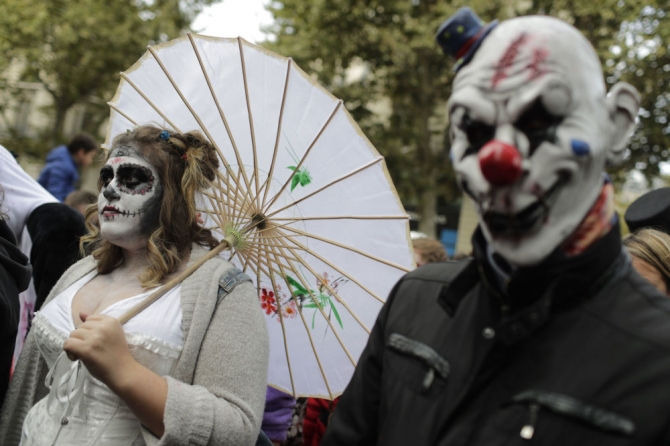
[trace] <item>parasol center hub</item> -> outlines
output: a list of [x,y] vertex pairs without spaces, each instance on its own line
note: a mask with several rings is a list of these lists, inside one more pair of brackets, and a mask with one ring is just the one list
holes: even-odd
[[253,215],[251,219],[252,225],[254,227],[258,230],[263,230],[267,228],[267,222],[268,224],[267,218],[264,214],[260,213],[258,213]]

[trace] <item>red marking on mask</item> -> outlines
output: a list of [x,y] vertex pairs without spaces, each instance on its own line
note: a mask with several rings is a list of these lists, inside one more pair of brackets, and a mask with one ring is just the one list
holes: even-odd
[[547,72],[540,66],[547,58],[549,53],[546,49],[542,48],[536,48],[533,52],[533,58],[527,67],[528,71],[530,69],[529,80],[535,79],[545,74]]
[[117,157],[109,160],[109,164],[113,165],[118,164],[122,161],[121,158]]
[[486,180],[491,184],[497,186],[509,186],[516,182],[520,176],[522,171],[521,165],[522,161],[521,155],[515,147],[497,140],[493,140],[482,147],[478,155],[479,162],[481,171]]
[[612,183],[606,183],[594,205],[582,221],[580,225],[568,239],[562,245],[564,252],[569,256],[577,255],[583,252],[597,240],[610,231],[613,225],[612,221],[614,213],[614,189]]
[[492,87],[495,88],[498,84],[500,82],[508,77],[507,71],[513,64],[520,52],[521,47],[528,42],[529,36],[527,33],[522,33],[512,42],[503,55],[496,66],[492,81]]

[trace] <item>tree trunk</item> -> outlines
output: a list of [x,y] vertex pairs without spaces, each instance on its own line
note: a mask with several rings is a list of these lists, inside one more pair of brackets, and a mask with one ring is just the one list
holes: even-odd
[[67,110],[57,105],[56,107],[55,114],[54,125],[52,133],[50,136],[50,141],[51,145],[57,144],[62,140],[63,134],[63,127]]
[[430,57],[424,56],[417,65],[418,74],[422,80],[418,100],[415,124],[419,130],[417,153],[421,175],[420,182],[419,213],[420,217],[419,230],[430,237],[437,238],[436,224],[437,192],[436,187],[437,177],[439,169],[436,165],[436,153],[439,147],[435,147],[435,141],[431,133],[429,122],[433,113],[435,92],[430,75]]
[[54,100],[54,105],[55,113],[53,126],[51,134],[49,136],[49,142],[51,146],[63,143],[65,117],[68,110],[72,104],[68,104],[65,100],[56,96],[52,91],[51,93]]

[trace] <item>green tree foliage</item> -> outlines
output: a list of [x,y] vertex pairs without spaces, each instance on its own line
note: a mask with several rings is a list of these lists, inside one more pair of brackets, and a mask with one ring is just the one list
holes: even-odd
[[175,38],[188,27],[201,7],[218,0],[48,0],[1,0],[0,5],[0,48],[5,56],[0,68],[4,73],[10,60],[19,61],[22,67],[21,80],[40,82],[53,98],[54,126],[49,136],[52,142],[61,138],[65,114],[74,104],[87,103],[86,129],[94,133],[108,114],[106,103],[111,97],[119,81],[119,72],[128,68],[143,54],[147,45]]
[[[422,218],[421,231],[433,234],[435,210],[438,200],[453,201],[459,196],[448,158],[449,149],[445,103],[451,92],[452,64],[436,45],[434,35],[439,25],[465,3],[440,0],[390,0],[380,1],[358,0],[276,0],[268,6],[276,21],[266,30],[275,38],[266,45],[280,53],[294,58],[297,63],[343,100],[364,131],[384,156],[404,203],[417,205]],[[645,6],[641,1],[603,0],[588,2],[573,0],[514,1],[510,0],[473,0],[466,3],[485,20],[502,19],[524,14],[549,14],[571,22],[591,40],[603,62],[608,84],[623,79],[634,84],[645,96],[644,106],[650,117],[643,116],[624,170],[635,164],[651,174],[658,173],[657,164],[667,146],[667,103],[670,99],[665,91],[670,73],[667,58],[667,39],[661,34],[670,32],[666,17],[667,3],[653,0]]]
[[668,14],[670,2],[660,2],[652,6],[643,6],[636,20],[623,23],[617,42],[611,49],[615,53],[606,59],[607,82],[612,83],[621,79],[634,85],[642,95],[642,109],[638,131],[634,134],[630,148],[630,155],[623,166],[618,170],[619,174],[635,167],[645,172],[647,176],[659,175],[659,163],[670,161],[670,20]]

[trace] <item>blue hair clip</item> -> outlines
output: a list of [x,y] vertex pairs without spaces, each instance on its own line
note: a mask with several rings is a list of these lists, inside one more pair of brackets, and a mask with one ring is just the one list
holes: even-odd
[[169,132],[166,130],[164,130],[160,133],[159,138],[160,140],[167,141],[169,140],[170,136]]

